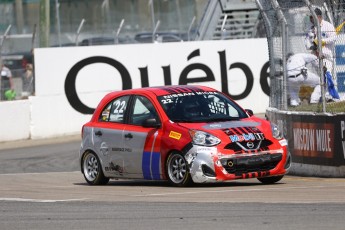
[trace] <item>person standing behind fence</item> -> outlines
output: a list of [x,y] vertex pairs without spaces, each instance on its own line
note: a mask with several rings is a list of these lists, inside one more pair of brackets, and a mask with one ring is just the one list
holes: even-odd
[[34,93],[34,89],[33,84],[34,80],[33,65],[29,63],[26,66],[25,72],[23,73],[22,78],[22,99],[26,99]]
[[5,93],[9,90],[15,91],[14,90],[12,78],[12,73],[9,68],[2,64],[1,73],[1,93],[0,98],[2,100],[8,100],[8,99],[5,95]]
[[[333,56],[336,38],[337,38],[335,27],[329,22],[323,19],[322,12],[319,8],[315,8],[315,10],[314,11],[316,15],[320,25],[321,35],[322,55],[319,56],[324,59],[323,60],[323,65],[325,65],[332,74],[334,57]],[[316,25],[312,16],[310,16],[310,21],[312,24],[312,26],[310,30],[307,35],[308,46],[307,48],[311,50],[315,50],[317,48],[318,44],[317,29]]]

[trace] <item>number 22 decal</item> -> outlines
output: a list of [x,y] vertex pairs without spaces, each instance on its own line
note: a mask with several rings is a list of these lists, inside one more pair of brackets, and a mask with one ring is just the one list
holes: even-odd
[[124,101],[116,101],[115,104],[114,114],[122,114],[124,111],[126,104],[126,102]]
[[163,104],[173,103],[174,102],[170,99],[164,99],[162,100]]

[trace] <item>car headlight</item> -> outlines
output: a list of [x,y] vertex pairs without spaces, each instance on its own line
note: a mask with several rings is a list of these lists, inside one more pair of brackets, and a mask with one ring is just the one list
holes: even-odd
[[282,133],[277,125],[273,123],[271,123],[271,128],[273,137],[277,139],[282,139],[283,137]]
[[208,146],[212,146],[217,145],[221,142],[220,139],[206,132],[195,130],[190,130],[189,132],[193,141],[193,144],[197,145]]

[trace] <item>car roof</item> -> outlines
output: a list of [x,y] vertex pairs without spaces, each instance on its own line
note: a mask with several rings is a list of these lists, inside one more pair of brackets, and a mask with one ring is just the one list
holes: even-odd
[[162,96],[172,94],[190,93],[193,92],[213,92],[218,90],[209,87],[198,85],[174,85],[172,86],[157,86],[140,88],[124,90],[122,91],[116,91],[109,94],[110,97],[120,94],[153,94],[157,96]]

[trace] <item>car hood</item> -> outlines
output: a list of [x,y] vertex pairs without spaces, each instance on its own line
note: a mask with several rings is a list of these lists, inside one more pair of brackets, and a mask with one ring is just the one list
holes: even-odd
[[219,137],[223,137],[233,135],[242,138],[241,136],[245,137],[245,135],[250,134],[261,134],[267,138],[271,134],[271,130],[269,122],[265,120],[255,117],[249,117],[251,118],[246,118],[238,120],[232,121],[211,122],[207,123],[179,123],[179,125],[189,129],[201,130],[209,133]]

